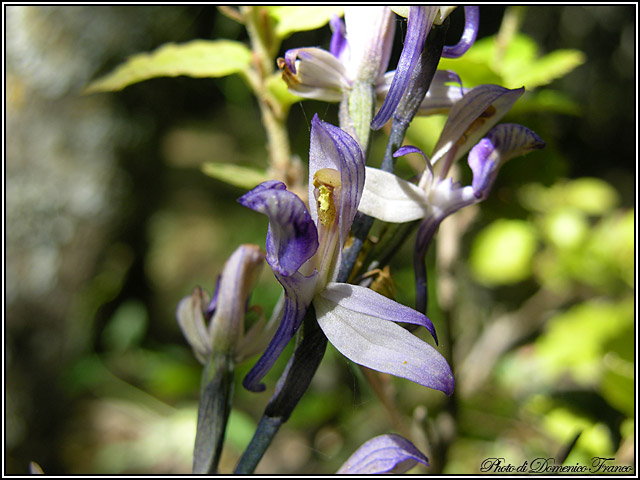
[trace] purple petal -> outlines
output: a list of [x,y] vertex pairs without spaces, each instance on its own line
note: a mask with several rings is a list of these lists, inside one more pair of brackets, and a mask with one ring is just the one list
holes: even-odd
[[464,30],[459,42],[453,46],[444,46],[442,54],[442,57],[447,58],[457,58],[463,55],[474,43],[479,29],[479,6],[464,6],[465,20],[465,25]]
[[339,16],[334,14],[330,20],[329,24],[332,32],[332,36],[330,46],[330,53],[333,54],[336,58],[341,59],[344,51],[347,46],[347,40],[345,36],[345,25],[343,20]]
[[282,320],[273,338],[260,358],[243,380],[243,386],[250,391],[259,392],[264,390],[265,386],[260,382],[273,365],[286,346],[296,333],[312,300],[317,276],[317,272],[307,278],[299,273],[289,276],[281,276],[276,273],[276,277],[285,289],[285,306]]
[[500,167],[511,158],[522,155],[534,150],[544,148],[545,142],[534,132],[524,126],[516,124],[500,124],[493,128],[469,153],[468,161],[473,173],[472,187],[477,198],[482,199],[486,198],[492,186]]
[[269,219],[266,246],[267,254],[266,258],[273,271],[284,276],[289,276],[298,271],[301,265],[314,255],[318,247],[318,240],[316,227],[304,203],[294,194],[286,190],[285,184],[274,180],[270,180],[259,185],[238,199],[239,203],[253,210],[266,215]]
[[[448,170],[451,163],[469,151],[472,146],[504,116],[515,102],[524,92],[524,87],[517,89],[509,89],[496,85],[478,85],[467,92],[462,99],[455,103],[451,110],[439,139],[434,149],[431,160],[437,173],[443,169]],[[437,165],[444,156],[450,156],[446,165]]]
[[360,474],[405,473],[419,463],[429,466],[427,457],[421,452],[408,440],[396,434],[388,434],[375,437],[366,442],[342,465],[336,474]]
[[418,153],[420,154],[428,161],[426,156],[422,150],[417,147],[409,145],[407,145],[400,147],[392,156],[396,158],[412,153]]
[[387,321],[400,322],[423,326],[430,332],[437,344],[437,336],[433,322],[423,314],[390,299],[368,288],[344,283],[329,283],[321,295],[346,309],[364,314],[374,316]]
[[423,50],[424,44],[439,7],[425,7],[411,6],[409,12],[407,31],[403,48],[398,63],[397,69],[387,95],[381,108],[375,116],[371,124],[372,130],[378,130],[383,127],[392,116],[396,109],[409,83],[411,75]]
[[[357,141],[348,134],[339,128],[320,120],[316,114],[312,121],[309,162],[309,199],[314,199],[313,177],[318,170],[325,168],[331,168],[340,172],[341,182],[341,191],[339,221],[339,226],[341,245],[345,242],[359,204],[364,186],[365,176],[365,163],[363,154]],[[317,219],[317,206],[314,201],[310,201],[309,209],[313,220]]]
[[492,185],[495,178],[495,174],[499,167],[499,160],[495,154],[495,147],[488,138],[484,138],[477,144],[471,150],[468,157],[468,163],[473,173],[473,178],[472,185],[475,195],[479,198],[485,197],[488,193]]
[[349,309],[324,296],[322,291],[313,298],[318,323],[329,340],[339,352],[354,362],[374,370],[404,378],[427,387],[442,391],[448,395],[452,394],[454,387],[454,378],[448,363],[435,348],[395,323],[384,320],[375,315],[370,315]]

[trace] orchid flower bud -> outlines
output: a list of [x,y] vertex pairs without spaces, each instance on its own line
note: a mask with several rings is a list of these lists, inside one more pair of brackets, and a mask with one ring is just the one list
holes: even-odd
[[247,310],[247,302],[262,267],[264,254],[257,245],[244,244],[240,246],[228,259],[218,280],[213,299],[200,287],[196,287],[191,295],[182,299],[178,305],[176,314],[178,323],[185,337],[191,346],[197,359],[204,365],[213,352],[231,354],[236,362],[246,358],[246,350],[250,347],[244,339],[249,336],[254,337],[253,330],[263,328],[265,323],[262,315],[257,324],[245,335],[244,320]]

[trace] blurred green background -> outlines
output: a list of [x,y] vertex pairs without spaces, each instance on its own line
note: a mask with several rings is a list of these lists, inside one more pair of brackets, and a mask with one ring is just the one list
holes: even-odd
[[[236,75],[219,79],[159,78],[133,85],[118,93],[81,95],[82,88],[131,56],[169,42],[222,38],[246,41],[244,29],[211,6],[6,6],[6,107],[5,474],[27,474],[30,460],[38,463],[47,474],[189,473],[194,438],[200,370],[173,317],[177,302],[198,284],[210,291],[228,255],[241,243],[265,244],[266,220],[235,203],[243,191],[201,173],[203,162],[220,162],[266,168],[265,136],[253,96]],[[390,431],[405,433],[429,456],[433,467],[413,472],[476,473],[486,457],[503,457],[512,465],[543,456],[589,465],[593,456],[615,457],[617,465],[635,463],[635,282],[636,94],[634,73],[636,6],[543,6],[508,11],[522,20],[516,49],[498,61],[487,52],[506,15],[504,6],[480,6],[481,27],[475,51],[446,65],[459,72],[468,88],[479,82],[535,81],[523,73],[545,70],[537,61],[559,49],[583,52],[583,63],[531,87],[505,120],[529,126],[547,142],[547,149],[510,161],[502,170],[488,200],[445,221],[429,258],[432,303],[427,312],[448,342],[457,385],[454,399],[397,378],[378,378],[395,404],[396,419],[380,404],[359,368],[330,348],[309,390],[257,469],[257,473],[333,473],[365,439]],[[245,392],[239,383],[252,361],[239,366],[235,401],[220,472],[230,473],[251,436],[269,395]],[[307,100],[292,107],[288,125],[294,151],[305,163],[313,114],[335,123],[337,106]],[[413,305],[410,243],[390,264],[397,300]],[[428,152],[443,118],[417,119],[407,137]],[[271,310],[281,290],[266,267],[251,301]],[[289,36],[280,49],[315,45],[327,47],[331,31],[326,27]],[[452,44],[461,31],[461,15],[456,11],[450,32]],[[272,389],[284,364],[282,358],[266,379]],[[385,148],[383,134],[374,141],[374,152]],[[461,179],[470,181],[469,172],[460,164]],[[411,172],[411,164],[402,162],[399,171]]]

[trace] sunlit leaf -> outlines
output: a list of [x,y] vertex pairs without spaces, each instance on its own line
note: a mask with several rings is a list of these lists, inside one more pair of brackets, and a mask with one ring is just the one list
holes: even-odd
[[508,88],[515,88],[523,85],[527,88],[534,88],[539,86],[548,84],[554,80],[562,77],[570,72],[585,62],[586,58],[584,54],[577,50],[557,50],[539,59],[533,63],[513,71],[503,71],[503,74],[505,82],[504,86]]
[[[523,34],[516,34],[511,40],[504,50],[503,56],[499,60],[499,71],[503,74],[507,74],[511,71],[518,71],[528,67],[534,61],[538,54],[538,47],[535,41],[531,38]],[[493,60],[499,51],[495,37],[490,37],[493,48]]]
[[535,229],[526,221],[501,219],[494,222],[483,230],[475,239],[470,254],[470,265],[473,276],[481,283],[488,285],[510,284],[526,279],[531,273],[531,265],[533,256],[536,250],[537,240]]
[[276,35],[281,38],[285,38],[296,32],[311,30],[322,27],[328,23],[333,14],[343,16],[344,8],[339,6],[273,6],[268,7],[270,15],[278,22],[275,29]]
[[529,90],[546,84],[565,75],[586,61],[585,54],[578,50],[557,50],[538,58],[538,47],[533,39],[523,34],[516,34],[507,46],[498,45],[496,36],[486,37],[475,42],[469,51],[462,57],[458,59],[441,59],[438,68],[454,70],[461,77],[464,87],[468,88],[481,84],[498,84],[508,88],[518,88],[522,86]]
[[235,186],[247,189],[251,189],[260,183],[269,179],[266,172],[248,167],[231,164],[209,162],[203,165],[202,169],[205,174]]
[[452,59],[442,58],[438,65],[438,69],[455,71],[461,79],[464,88],[471,88],[478,85],[485,84],[502,84],[502,77],[492,69],[489,62],[484,59],[478,58],[465,58],[471,51],[470,49],[465,56],[458,59]]
[[227,40],[195,40],[184,44],[167,43],[151,53],[135,54],[112,72],[94,81],[85,89],[84,93],[90,93],[112,91],[118,91],[129,85],[157,77],[173,77],[182,75],[201,78],[212,77],[220,77],[244,71],[248,68],[251,60],[251,52],[243,43]]

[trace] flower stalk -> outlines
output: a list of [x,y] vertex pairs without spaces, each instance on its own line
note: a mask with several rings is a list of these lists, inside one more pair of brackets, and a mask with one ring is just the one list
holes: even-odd
[[298,187],[301,181],[300,174],[300,167],[292,160],[289,136],[286,124],[288,109],[267,89],[267,81],[275,72],[275,58],[280,42],[275,34],[271,20],[265,9],[260,6],[245,6],[240,8],[249,37],[253,56],[252,68],[247,71],[243,76],[256,97],[260,111],[267,138],[267,150],[269,154],[269,163],[268,176],[282,181],[293,188]]

